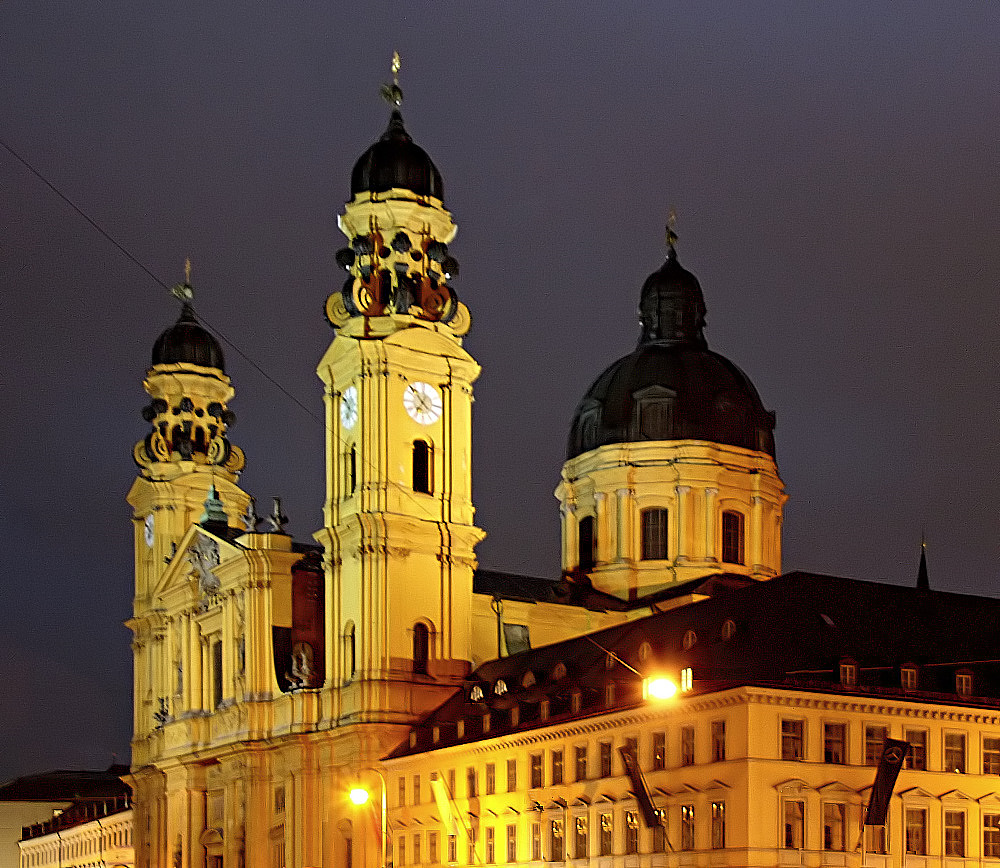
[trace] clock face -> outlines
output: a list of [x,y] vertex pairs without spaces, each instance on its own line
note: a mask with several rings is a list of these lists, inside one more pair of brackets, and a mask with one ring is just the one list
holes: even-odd
[[144,539],[147,547],[152,547],[154,542],[154,517],[152,513],[146,516],[144,523]]
[[421,425],[430,425],[437,421],[441,416],[443,409],[441,395],[435,387],[425,382],[415,382],[408,386],[403,397],[404,406],[409,416]]
[[352,429],[356,423],[358,418],[358,399],[356,387],[352,385],[345,389],[342,395],[340,405],[340,415],[342,426],[348,430]]

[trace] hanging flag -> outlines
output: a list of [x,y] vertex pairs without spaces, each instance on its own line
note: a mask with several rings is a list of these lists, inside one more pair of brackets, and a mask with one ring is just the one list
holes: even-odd
[[884,742],[882,754],[872,788],[864,822],[865,826],[883,826],[886,820],[889,804],[898,775],[910,746],[906,741],[896,740],[887,738]]
[[449,835],[458,835],[458,825],[456,817],[456,812],[451,795],[445,782],[439,775],[430,781],[431,787],[440,816],[440,820]]
[[629,747],[621,746],[619,750],[626,772],[632,784],[632,788],[636,798],[645,825],[649,828],[656,828],[661,826],[660,814],[653,805],[647,786],[639,768],[635,750]]

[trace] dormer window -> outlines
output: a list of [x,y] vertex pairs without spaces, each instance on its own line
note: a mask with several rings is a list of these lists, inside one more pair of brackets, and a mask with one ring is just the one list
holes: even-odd
[[721,638],[724,642],[729,640],[736,634],[736,627],[735,622],[731,619],[727,619],[723,624],[720,633]]
[[657,385],[653,385],[633,393],[635,404],[635,431],[637,440],[661,440],[670,439],[673,428],[673,409],[675,394],[672,390]]
[[973,691],[973,676],[971,672],[967,671],[958,671],[955,676],[956,692],[959,696],[968,697],[972,695]]
[[905,690],[915,690],[917,687],[917,668],[909,666],[903,666],[900,671],[900,678],[901,688]]
[[694,630],[689,630],[685,632],[682,641],[682,648],[686,651],[691,649],[697,643],[697,635]]
[[849,660],[845,660],[840,663],[839,671],[840,673],[840,683],[844,686],[854,686],[857,684],[858,670],[857,664],[853,661]]

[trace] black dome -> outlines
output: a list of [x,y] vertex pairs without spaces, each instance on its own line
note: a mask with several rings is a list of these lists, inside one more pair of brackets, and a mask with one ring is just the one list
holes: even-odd
[[641,336],[637,349],[608,367],[589,389],[574,414],[568,445],[568,460],[606,444],[659,440],[704,440],[774,454],[774,414],[765,409],[751,380],[734,363],[708,349],[702,332],[706,311],[698,279],[679,265],[672,246],[666,262],[643,285],[640,303]]
[[164,331],[155,343],[152,352],[152,365],[164,364],[187,363],[217,369],[224,372],[224,357],[221,347],[216,339],[197,322],[191,304],[185,303],[180,316],[176,323]]
[[395,188],[407,189],[419,195],[431,196],[443,201],[443,185],[441,175],[425,151],[414,143],[404,127],[402,117],[398,110],[393,110],[387,131],[359,159],[352,170],[351,183],[351,196],[366,192],[379,193]]

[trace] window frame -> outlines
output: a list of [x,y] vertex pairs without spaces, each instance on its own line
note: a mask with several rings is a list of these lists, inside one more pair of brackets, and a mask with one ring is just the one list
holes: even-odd
[[744,513],[735,509],[726,509],[721,512],[720,547],[720,559],[722,563],[734,564],[743,566],[746,562],[745,535],[746,522]]
[[[842,765],[847,764],[848,756],[847,733],[848,728],[846,722],[840,721],[823,721],[824,752],[824,763]],[[831,738],[831,730],[839,730],[839,739]],[[839,743],[839,760],[836,756],[835,750],[831,750],[831,745],[835,746]]]
[[640,511],[640,560],[646,561],[653,560],[667,560],[669,556],[669,511],[664,507],[648,507]]
[[[805,721],[801,718],[781,718],[779,730],[780,740],[780,757],[782,761],[793,762],[800,762],[805,760]],[[790,746],[797,746],[797,751],[786,749]],[[793,731],[792,727],[797,728],[797,732]],[[789,729],[785,730],[787,725]]]

